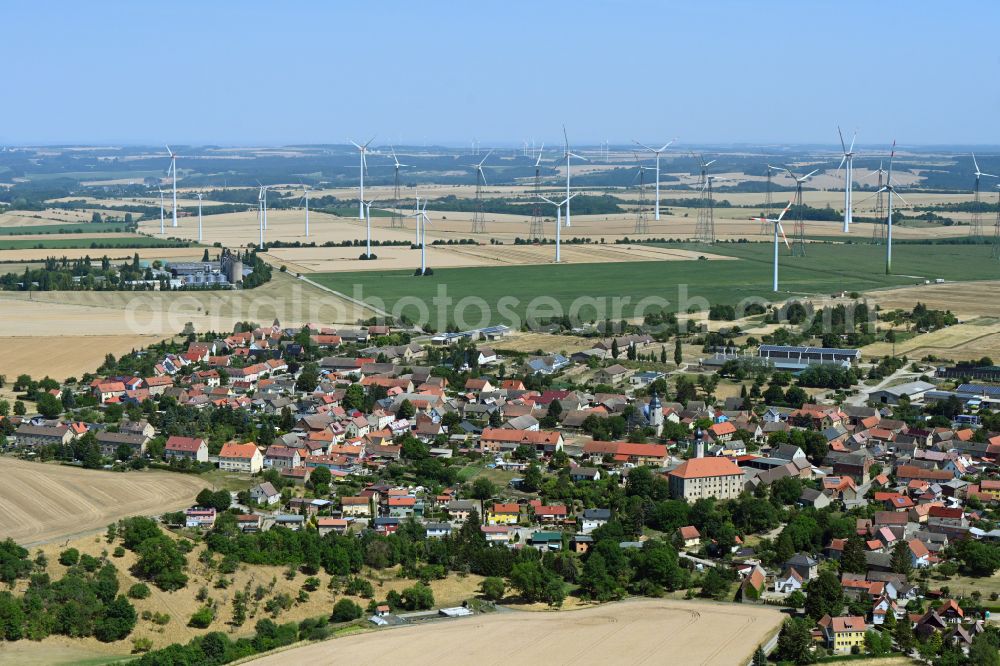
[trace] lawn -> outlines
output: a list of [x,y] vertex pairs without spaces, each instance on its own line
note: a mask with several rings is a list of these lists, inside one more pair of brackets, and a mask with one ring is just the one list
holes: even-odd
[[[420,319],[418,301],[429,311],[431,325],[440,330],[453,320],[463,328],[459,313],[470,327],[486,320],[478,305],[454,306],[466,296],[480,297],[490,306],[489,323],[520,324],[533,298],[548,297],[531,305],[531,311],[540,319],[576,312],[581,320],[636,316],[636,303],[649,296],[667,300],[666,307],[674,311],[687,311],[691,304],[703,309],[706,304],[736,304],[747,298],[771,299],[776,295],[771,291],[772,251],[768,244],[719,243],[710,252],[731,256],[738,261],[694,261],[502,266],[437,269],[432,277],[416,278],[408,271],[370,271],[314,274],[312,279],[344,294],[359,295],[371,304]],[[938,278],[954,281],[1000,278],[1000,262],[991,259],[989,246],[903,245],[894,248],[894,276],[884,273],[884,247],[866,245],[810,244],[805,257],[780,256],[780,298],[857,291],[921,283]],[[612,298],[628,297],[632,300],[616,315]],[[431,301],[441,290],[454,301],[449,305]],[[704,245],[673,244],[684,249],[709,249]],[[594,299],[591,305],[576,299]],[[511,297],[497,306],[502,297]]]
[[153,238],[145,236],[123,237],[112,237],[104,239],[94,239],[90,238],[78,239],[69,235],[69,237],[46,239],[0,239],[0,250],[35,249],[51,249],[90,248],[98,249],[115,248],[152,248],[185,247],[190,244],[183,241]]

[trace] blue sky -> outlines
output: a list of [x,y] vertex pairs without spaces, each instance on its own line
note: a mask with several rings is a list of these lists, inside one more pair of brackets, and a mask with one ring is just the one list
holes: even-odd
[[173,2],[5,2],[1,45],[5,87],[0,143],[223,143],[227,144],[342,143],[348,138],[377,134],[381,142],[468,144],[476,136],[486,145],[513,144],[525,139],[556,141],[565,122],[574,143],[661,141],[676,135],[687,143],[729,142],[824,143],[836,141],[836,124],[859,129],[859,144],[886,145],[894,136],[902,144],[999,144],[1000,50],[995,48],[1000,2],[683,2],[397,2]]

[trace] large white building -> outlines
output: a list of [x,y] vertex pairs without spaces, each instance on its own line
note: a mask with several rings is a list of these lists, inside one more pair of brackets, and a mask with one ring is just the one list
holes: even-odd
[[742,470],[732,461],[723,457],[697,457],[687,461],[667,474],[671,496],[676,499],[683,499],[689,502],[702,498],[733,499],[738,497],[744,486],[744,478]]

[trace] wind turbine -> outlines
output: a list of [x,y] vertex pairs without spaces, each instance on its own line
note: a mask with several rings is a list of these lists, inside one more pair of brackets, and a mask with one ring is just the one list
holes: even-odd
[[790,200],[788,204],[778,217],[773,219],[765,216],[752,219],[759,221],[763,224],[769,223],[773,224],[773,291],[778,293],[779,251],[778,237],[779,233],[786,246],[790,250],[790,246],[781,224],[781,220],[790,209],[793,204],[794,200]]
[[635,234],[644,234],[649,232],[647,215],[645,207],[646,203],[645,192],[645,172],[649,167],[642,164],[638,154],[633,153],[638,169],[637,173],[632,182],[639,181],[639,196],[636,219]]
[[369,141],[362,145],[360,145],[352,140],[349,141],[358,149],[360,156],[359,175],[360,173],[359,200],[359,219],[364,219],[364,178],[367,170],[366,157],[366,153],[370,144],[371,144],[375,137],[373,136]]
[[886,256],[886,275],[891,274],[892,250],[892,229],[893,195],[898,196],[904,204],[909,205],[903,197],[896,192],[892,177],[892,168],[896,142],[893,141],[885,184],[878,192],[888,192],[887,203],[886,234],[887,249]]
[[171,163],[168,172],[168,176],[171,171],[173,175],[172,210],[172,225],[175,229],[178,225],[177,214],[177,186],[176,155],[167,144],[166,148],[170,157]]
[[648,151],[653,152],[655,156],[655,174],[656,178],[655,187],[655,212],[654,217],[655,221],[660,221],[660,155],[671,145],[676,141],[676,137],[658,149],[653,148],[645,144],[635,141],[635,143]]
[[561,237],[560,233],[562,224],[561,219],[561,214],[562,206],[566,205],[568,211],[568,205],[570,200],[578,194],[572,194],[559,203],[540,195],[540,198],[546,202],[555,206],[557,211],[556,230],[556,246],[555,263],[561,263]]
[[795,241],[795,246],[792,250],[794,255],[805,256],[804,223],[803,214],[804,216],[803,196],[802,189],[805,182],[820,170],[816,169],[802,176],[798,176],[786,167],[785,171],[792,177],[796,184],[796,189],[794,202],[797,208],[797,217],[794,230]]
[[410,216],[416,218],[417,226],[417,236],[421,251],[421,266],[417,275],[422,276],[426,274],[426,256],[425,252],[426,230],[426,224],[430,222],[426,212],[427,200],[424,201],[423,208],[420,208],[419,197],[417,199],[416,212]]
[[371,205],[378,199],[372,199],[372,200],[364,202],[366,213],[366,229],[367,233],[366,244],[366,259],[372,259],[371,246],[371,212],[370,214]]
[[698,186],[701,193],[701,202],[698,212],[695,235],[700,242],[715,243],[714,220],[714,204],[711,185],[713,178],[707,174],[707,168],[717,160],[714,159],[706,162],[703,155],[699,155],[700,175]]
[[567,132],[564,124],[563,126],[565,148],[564,155],[566,162],[566,226],[571,228],[571,216],[569,204],[571,197],[570,192],[571,178],[570,167],[571,157],[587,161],[585,158],[570,151]]
[[261,184],[258,197],[258,211],[259,233],[259,249],[264,250],[265,216],[265,208],[266,204],[265,193],[265,187]]
[[482,204],[482,186],[486,184],[485,173],[482,166],[494,150],[491,149],[478,164],[468,166],[475,170],[476,176],[475,207],[474,211],[472,233],[485,232],[485,222]]
[[852,220],[852,200],[854,147],[857,134],[856,130],[849,149],[847,148],[840,128],[838,125],[838,132],[842,146],[843,152],[842,160],[838,168],[838,173],[841,168],[846,167],[845,174],[845,191],[844,220],[843,233],[849,233]]
[[308,238],[310,234],[309,219],[309,194],[310,190],[309,185],[303,184],[304,194],[301,201],[304,201],[305,219],[305,237]]
[[163,194],[162,189],[158,186],[159,195],[160,201],[160,234],[163,235],[165,234],[164,225],[164,209]]
[[980,178],[983,176],[997,178],[996,175],[981,172],[977,161],[973,152],[972,157],[975,168],[975,180],[974,199],[973,216],[972,223],[970,227],[970,237],[977,239],[982,236],[981,210],[980,203]]
[[203,238],[202,233],[202,205],[203,193],[199,192],[196,195],[199,201],[198,206],[198,242],[201,243]]
[[402,227],[402,221],[398,210],[400,201],[400,167],[408,167],[412,165],[400,164],[393,147],[391,147],[394,164],[394,196],[393,207],[392,228]]

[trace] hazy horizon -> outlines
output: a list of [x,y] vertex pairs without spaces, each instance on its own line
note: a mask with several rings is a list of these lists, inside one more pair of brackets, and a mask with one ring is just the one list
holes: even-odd
[[977,2],[907,6],[850,1],[821,6],[775,0],[750,4],[730,1],[676,6],[642,0],[622,8],[598,2],[513,3],[449,7],[386,1],[376,13],[366,5],[299,5],[279,8],[261,1],[206,4],[180,1],[166,7],[112,1],[96,6],[64,2],[7,7],[9,31],[0,47],[7,63],[8,106],[0,133],[3,145],[186,145],[249,146],[338,145],[376,135],[380,144],[467,146],[477,137],[484,148],[561,142],[564,123],[573,145],[628,144],[632,139],[661,144],[675,136],[685,146],[837,146],[837,125],[848,135],[859,130],[859,146],[875,149],[897,140],[902,147],[988,147],[1000,144],[992,119],[1000,105],[995,81],[1000,59],[992,47],[1000,4]]

